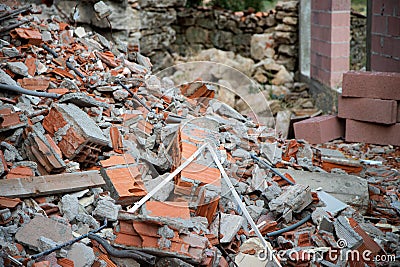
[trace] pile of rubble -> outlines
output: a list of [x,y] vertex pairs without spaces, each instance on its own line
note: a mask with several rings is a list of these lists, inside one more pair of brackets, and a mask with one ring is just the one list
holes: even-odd
[[[314,147],[303,141],[275,138],[273,130],[239,113],[229,106],[214,99],[215,91],[211,85],[196,80],[176,87],[168,76],[160,79],[151,74],[151,62],[136,50],[122,51],[100,34],[69,25],[55,15],[47,18],[44,6],[24,7],[12,10],[1,4],[0,20],[3,28],[8,30],[1,40],[0,157],[0,265],[11,266],[170,266],[256,266],[268,263],[274,266],[343,266],[361,261],[369,265],[374,264],[372,256],[385,256],[385,263],[399,258],[399,190],[398,175],[399,149],[391,147],[366,147],[359,144],[331,143],[328,148]],[[344,255],[356,252],[369,254],[357,261]],[[349,160],[351,156],[365,160]]]

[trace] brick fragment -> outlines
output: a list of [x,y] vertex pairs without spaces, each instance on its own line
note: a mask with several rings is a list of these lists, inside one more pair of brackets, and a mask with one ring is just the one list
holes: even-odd
[[183,231],[178,231],[174,225],[174,227],[164,223],[162,223],[156,219],[138,221],[138,217],[131,220],[119,220],[119,227],[117,228],[115,233],[117,237],[114,242],[119,246],[126,247],[140,248],[145,251],[148,250],[157,255],[177,257],[195,264],[199,264],[204,257],[204,251],[208,243],[208,239],[205,237],[197,235],[185,230],[185,226],[181,226]]
[[4,155],[2,151],[0,149],[0,175],[1,177],[4,173],[8,173],[9,170],[8,169],[7,163],[4,157]]
[[122,154],[124,149],[123,146],[122,136],[120,132],[119,131],[118,127],[114,126],[110,127],[110,136],[114,152]]
[[388,72],[369,72],[355,71],[351,71],[344,74],[343,73],[342,96],[374,98],[383,99],[396,100],[400,100],[400,73]]
[[135,201],[139,200],[139,199],[147,194],[147,192],[143,184],[141,177],[141,173],[136,165],[127,167],[103,169],[102,168],[101,172],[105,180],[113,198],[116,199],[117,203],[123,205],[131,205]]
[[42,43],[42,38],[41,34],[38,30],[34,29],[21,28],[17,28],[12,32],[12,36],[16,34],[19,38],[23,39],[28,40],[28,43],[35,45],[40,45],[41,41]]
[[135,163],[135,159],[129,154],[124,154],[120,155],[113,155],[108,159],[100,161],[101,165],[105,168],[113,166],[130,164],[134,164]]
[[201,82],[200,80],[197,80],[193,82],[188,84],[185,84],[181,86],[181,93],[191,99],[206,98],[214,98],[215,92],[214,90],[207,85]]
[[66,169],[66,165],[63,160],[60,149],[50,137],[49,135],[44,135],[39,131],[35,131],[32,127],[32,132],[28,133],[23,145],[28,158],[33,161],[37,162],[40,173],[45,174],[54,173],[58,173],[62,172]]
[[0,132],[1,132],[26,126],[26,119],[22,112],[13,112],[11,108],[5,108],[0,110]]
[[164,202],[154,201],[149,201],[145,203],[145,208],[148,213],[149,216],[158,217],[180,218],[185,219],[190,219],[190,214],[187,202],[172,202],[168,201]]
[[86,166],[90,166],[96,163],[99,155],[104,147],[108,145],[109,141],[103,134],[101,130],[88,115],[76,106],[72,104],[56,104],[50,111],[43,121],[43,126],[48,133],[58,142],[57,144],[64,156],[71,160],[79,162]]
[[21,200],[18,198],[9,198],[0,196],[0,209],[7,208],[13,209],[14,208],[19,204],[21,203]]
[[338,100],[338,117],[343,118],[352,119],[362,121],[379,123],[386,124],[392,124],[396,123],[397,119],[397,102],[394,100],[385,100],[369,98],[339,97]]
[[392,125],[384,125],[358,121],[347,119],[346,122],[346,136],[345,138],[347,142],[359,142],[376,144],[385,145],[400,145],[400,122]]
[[25,178],[34,176],[34,172],[30,167],[24,166],[17,166],[19,167],[12,168],[6,176],[7,179],[18,178]]
[[74,267],[74,262],[71,260],[67,258],[61,258],[57,260],[57,264],[63,267]]
[[56,88],[52,89],[50,88],[46,91],[49,93],[54,93],[61,94],[61,95],[65,94],[69,92],[69,89],[63,88]]
[[35,78],[24,78],[20,80],[19,81],[22,87],[29,90],[35,90],[44,91],[48,88],[50,83],[50,79],[48,78],[37,77]]
[[325,115],[308,119],[295,123],[294,124],[295,135],[296,139],[304,139],[309,142],[313,144],[317,144],[327,142],[344,136],[344,126],[337,116],[331,115]]
[[37,69],[35,62],[36,64],[36,58],[32,57],[33,56],[28,56],[25,61],[26,62],[24,62],[27,67],[28,67],[28,71],[29,75],[34,76],[36,72],[36,67]]
[[51,266],[49,261],[39,261],[41,262],[37,262],[32,265],[32,267],[49,267]]

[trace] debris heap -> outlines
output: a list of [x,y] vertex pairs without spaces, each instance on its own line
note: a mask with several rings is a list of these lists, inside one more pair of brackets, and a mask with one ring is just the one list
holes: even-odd
[[[395,147],[366,146],[362,144],[349,144],[338,141],[314,147],[302,140],[287,140],[274,137],[274,131],[215,99],[213,86],[198,80],[176,87],[168,76],[161,79],[151,74],[151,62],[138,51],[129,55],[101,35],[63,22],[57,15],[47,16],[48,9],[43,6],[32,6],[13,9],[1,4],[0,19],[4,36],[1,40],[0,155],[0,265],[9,266],[180,266],[261,266],[268,262],[275,266],[353,266],[359,262],[373,266],[373,256],[379,256],[386,263],[395,262],[399,256],[399,149]],[[369,250],[369,258],[353,258],[344,256],[349,252],[361,254]]]

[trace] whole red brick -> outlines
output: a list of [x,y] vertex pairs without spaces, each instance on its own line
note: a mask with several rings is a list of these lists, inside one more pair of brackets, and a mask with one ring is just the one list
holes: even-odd
[[338,100],[338,117],[343,118],[351,119],[368,122],[372,122],[386,124],[392,124],[396,123],[397,119],[397,101],[393,100],[385,100],[369,98],[340,97],[339,95]]
[[400,122],[392,125],[386,125],[363,122],[347,119],[346,122],[346,135],[345,140],[349,142],[356,142],[369,143],[383,145],[393,145],[400,146]]
[[394,100],[400,100],[400,73],[388,72],[369,72],[355,71],[351,71],[343,74],[342,96],[351,97],[359,97],[372,98]]
[[317,144],[327,142],[344,136],[344,124],[337,116],[331,115],[325,115],[321,116],[308,119],[295,123],[294,122],[294,127],[295,135],[296,139],[304,139],[310,143]]

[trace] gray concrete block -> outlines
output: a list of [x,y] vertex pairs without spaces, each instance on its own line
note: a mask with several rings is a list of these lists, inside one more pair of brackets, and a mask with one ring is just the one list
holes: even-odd
[[297,170],[279,169],[280,172],[290,174],[297,183],[310,186],[311,190],[314,190],[320,188],[340,200],[347,204],[357,206],[360,212],[366,212],[369,202],[368,185],[366,180],[356,176],[330,173],[322,173],[302,171]]

